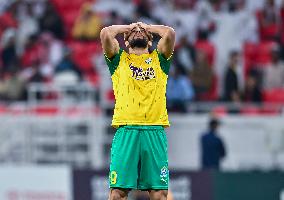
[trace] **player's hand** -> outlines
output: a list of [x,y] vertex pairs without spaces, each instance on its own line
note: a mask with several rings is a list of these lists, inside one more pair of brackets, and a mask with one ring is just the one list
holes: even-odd
[[142,22],[137,22],[138,27],[144,30],[148,33],[149,33],[150,25],[147,24]]
[[129,26],[129,32],[130,32],[136,28],[137,26],[138,28],[138,24],[136,23],[131,23]]
[[137,23],[132,23],[128,25],[127,31],[124,32],[125,36],[125,38],[128,38],[132,31],[138,27]]
[[153,36],[151,30],[151,25],[145,24],[147,23],[139,22],[137,24],[139,28],[145,31],[147,35],[149,40],[152,40],[153,38]]

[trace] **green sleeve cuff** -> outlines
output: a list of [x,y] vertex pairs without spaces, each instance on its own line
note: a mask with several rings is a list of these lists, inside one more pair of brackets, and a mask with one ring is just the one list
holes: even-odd
[[119,64],[121,55],[123,51],[124,50],[120,48],[118,53],[114,56],[112,58],[108,58],[106,55],[105,53],[104,55],[105,59],[108,66],[109,70],[111,74],[112,75],[113,75]]
[[156,50],[158,54],[159,59],[161,67],[163,72],[168,75],[169,73],[170,65],[172,61],[172,56],[173,58],[172,54],[169,58],[167,58],[161,53],[157,50]]

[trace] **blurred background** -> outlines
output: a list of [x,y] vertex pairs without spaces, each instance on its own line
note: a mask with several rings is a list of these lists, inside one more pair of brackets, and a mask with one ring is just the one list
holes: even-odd
[[[284,1],[279,0],[70,0],[0,0],[0,183],[0,200],[106,200],[108,192],[108,172],[110,147],[115,130],[110,126],[114,101],[110,75],[103,56],[99,36],[100,31],[103,27],[115,24],[127,24],[140,21],[150,24],[162,24],[172,26],[176,32],[176,45],[167,87],[168,108],[171,125],[167,130],[170,174],[171,178],[170,189],[175,200],[284,200],[284,19]],[[147,199],[145,193],[131,193],[130,199],[135,200]],[[117,38],[123,47],[123,38]],[[158,41],[157,35],[154,44]]]

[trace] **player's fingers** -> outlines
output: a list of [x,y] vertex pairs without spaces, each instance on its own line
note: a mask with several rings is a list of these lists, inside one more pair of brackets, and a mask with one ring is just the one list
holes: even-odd
[[145,29],[146,29],[147,24],[146,24],[142,22],[137,22],[137,24],[140,28]]
[[142,30],[146,31],[149,35],[150,34],[149,27],[149,25],[144,23],[143,23],[138,26],[140,26]]
[[131,28],[138,27],[138,23],[136,22],[137,23],[132,23],[129,25]]
[[138,26],[136,25],[138,24],[134,24],[134,23],[130,25],[129,26],[129,30],[128,28],[127,34],[131,34],[131,32],[135,31],[135,28],[136,30]]

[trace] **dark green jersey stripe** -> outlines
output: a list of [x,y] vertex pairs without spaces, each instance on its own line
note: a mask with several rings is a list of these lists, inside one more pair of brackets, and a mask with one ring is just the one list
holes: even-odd
[[164,73],[168,75],[169,73],[170,65],[172,60],[172,56],[168,57],[170,58],[164,58],[166,57],[157,50],[157,52],[159,59],[161,67]]
[[120,51],[114,56],[115,57],[109,58],[104,54],[105,59],[110,71],[111,75],[113,75],[118,66],[120,61],[120,57],[123,51],[123,49],[118,50]]

